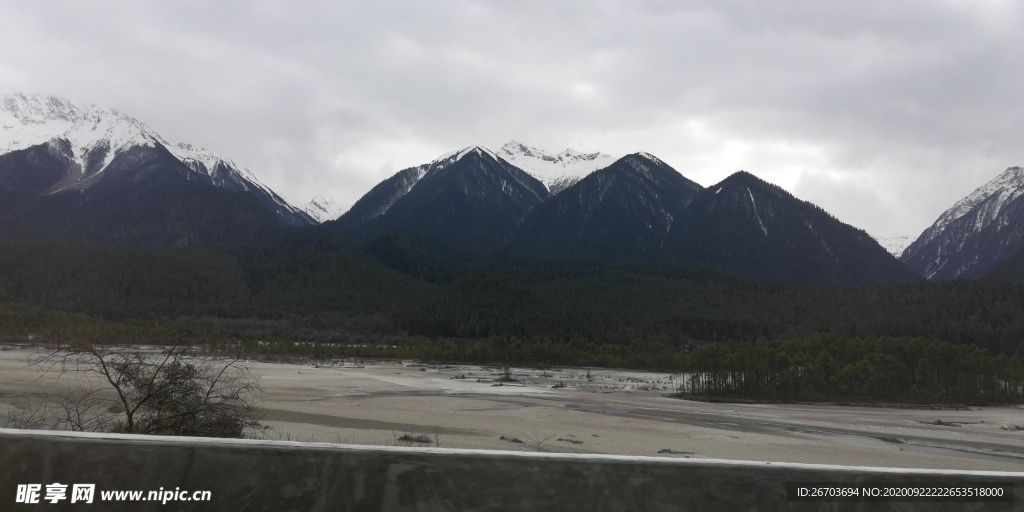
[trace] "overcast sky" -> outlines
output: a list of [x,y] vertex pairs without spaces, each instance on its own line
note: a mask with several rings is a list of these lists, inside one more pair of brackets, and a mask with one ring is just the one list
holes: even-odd
[[59,2],[5,2],[0,8],[0,93],[26,92],[57,95],[79,103],[110,107],[136,117],[173,142],[186,141],[216,151],[251,169],[262,181],[301,208],[317,193],[334,198],[345,209],[382,178],[455,149],[477,144],[496,149],[511,139],[556,153],[568,148],[620,155],[643,150],[654,154],[694,181],[709,186],[742,168],[877,236],[917,235],[950,205],[1012,165],[1024,165],[1024,8],[1014,0],[821,1],[507,1],[479,2],[442,0],[297,2],[248,1],[67,1]]

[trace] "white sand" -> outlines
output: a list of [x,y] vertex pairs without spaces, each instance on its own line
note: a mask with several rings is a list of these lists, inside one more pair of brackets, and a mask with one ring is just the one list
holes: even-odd
[[[399,440],[404,435],[423,435],[441,447],[547,451],[631,455],[656,455],[666,449],[681,457],[794,462],[868,466],[1020,471],[1024,466],[1024,431],[1008,429],[1024,423],[1024,409],[1017,407],[989,407],[960,411],[793,405],[716,404],[685,401],[662,396],[672,391],[679,376],[639,371],[592,370],[588,381],[586,369],[512,370],[519,383],[495,386],[500,370],[477,367],[426,367],[412,364],[361,362],[362,368],[349,367],[251,363],[260,379],[266,416],[265,438],[357,444],[420,445]],[[33,350],[20,348],[0,352],[0,414],[14,406],[25,408],[61,384],[24,363]],[[936,420],[960,426],[935,425]]]

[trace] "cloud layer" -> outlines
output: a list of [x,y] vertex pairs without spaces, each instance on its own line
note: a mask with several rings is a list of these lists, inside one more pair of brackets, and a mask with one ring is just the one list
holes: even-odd
[[1024,165],[1024,148],[1016,125],[1024,118],[1024,47],[1018,40],[1024,28],[1024,10],[1014,1],[759,2],[755,1],[537,2],[403,1],[361,2],[78,2],[69,0],[44,4],[23,2],[4,6],[5,31],[0,31],[0,92],[45,93],[116,108],[141,119],[169,139],[202,145],[251,168],[264,182],[301,207],[316,193],[349,205],[384,177],[458,147],[479,144],[496,148],[512,138],[553,152],[568,148],[617,154],[648,150],[705,186],[743,168],[825,208],[842,220],[881,236],[920,233],[948,206],[1011,165]]

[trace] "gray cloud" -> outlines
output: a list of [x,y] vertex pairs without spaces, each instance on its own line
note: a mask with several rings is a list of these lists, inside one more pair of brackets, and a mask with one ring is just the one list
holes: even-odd
[[113,107],[138,117],[168,138],[196,143],[235,159],[297,205],[322,192],[347,205],[387,175],[471,143],[495,147],[512,138],[556,152],[566,147],[620,154],[644,149],[657,155],[696,181],[709,186],[741,167],[778,184],[855,225],[881,236],[919,233],[948,206],[1010,165],[1024,164],[1024,148],[1015,129],[1023,113],[1024,48],[1016,40],[1024,25],[1021,8],[1013,1],[761,2],[752,1],[544,2],[397,1],[391,2],[77,2],[70,0],[39,5],[19,2],[4,7],[5,30],[0,33],[0,92],[40,92]]

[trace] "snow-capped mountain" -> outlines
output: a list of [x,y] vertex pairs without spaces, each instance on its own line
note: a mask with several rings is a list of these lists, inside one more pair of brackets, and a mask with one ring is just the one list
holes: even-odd
[[512,236],[511,243],[517,251],[543,258],[573,258],[603,261],[636,261],[657,258],[675,218],[702,188],[654,156],[646,153],[638,153],[623,157],[606,167],[590,174],[530,211]]
[[404,170],[377,185],[336,221],[327,224],[335,228],[359,236],[365,236],[390,232],[412,232],[440,242],[450,242],[460,246],[487,249],[499,247],[527,212],[548,197],[548,192],[542,183],[486,148],[471,146],[439,157],[428,164]]
[[318,223],[322,223],[336,219],[346,211],[341,207],[331,198],[320,195],[314,196],[304,209],[305,212]]
[[443,154],[429,163],[402,170],[375,186],[338,219],[337,227],[348,230],[364,224],[384,214],[401,198],[412,190],[430,171],[446,168],[473,151],[497,161],[504,161],[544,184],[549,196],[555,194],[574,184],[584,177],[596,170],[609,165],[615,160],[608,155],[597,153],[583,154],[570,149],[555,155],[511,141],[496,152],[480,146],[472,146]]
[[513,140],[505,144],[496,154],[545,184],[550,194],[554,195],[569,187],[594,171],[604,168],[612,164],[616,159],[609,155],[597,152],[593,153],[582,153],[569,149],[557,154],[553,154],[525,145]]
[[110,162],[115,154],[129,148],[139,146],[154,146],[163,142],[150,135],[150,130],[137,120],[115,111],[103,109],[95,106],[82,107],[58,98],[34,95],[16,94],[3,97],[0,103],[0,154],[22,150],[58,139],[62,139],[68,142],[73,161],[80,166],[83,174],[92,174],[102,171]]
[[1010,167],[995,178],[956,203],[939,217],[935,223],[924,231],[902,254],[901,261],[931,279],[976,278],[1024,248],[1024,167]]
[[516,156],[532,155],[533,161],[551,163],[542,153],[512,142],[496,153],[476,145],[445,154],[430,163],[403,170],[377,185],[340,218],[325,224],[369,241],[397,265],[422,270],[432,265],[428,250],[404,236],[410,232],[450,255],[479,251],[544,260],[582,260],[620,264],[675,264],[716,268],[757,279],[790,283],[851,284],[912,281],[919,278],[864,232],[840,222],[821,209],[743,171],[706,190],[654,156],[644,152],[628,155],[595,171],[579,171],[585,177],[552,195],[537,178],[515,164]]
[[285,225],[300,226],[312,224],[313,220],[304,212],[294,207],[259,181],[251,172],[230,160],[204,149],[184,143],[172,144],[137,119],[116,111],[92,105],[82,106],[51,96],[16,94],[3,97],[0,103],[0,155],[45,145],[69,161],[62,176],[40,193],[55,194],[72,190],[84,190],[98,183],[116,158],[135,149],[164,149],[193,172],[185,178],[228,190],[251,193]]
[[84,107],[58,98],[19,94],[0,98],[0,241],[37,240],[75,240],[111,244],[165,246],[248,243],[279,235],[284,226],[308,226],[315,222],[258,181],[250,172],[230,160],[189,144],[172,144],[141,122],[120,112],[94,106]]

